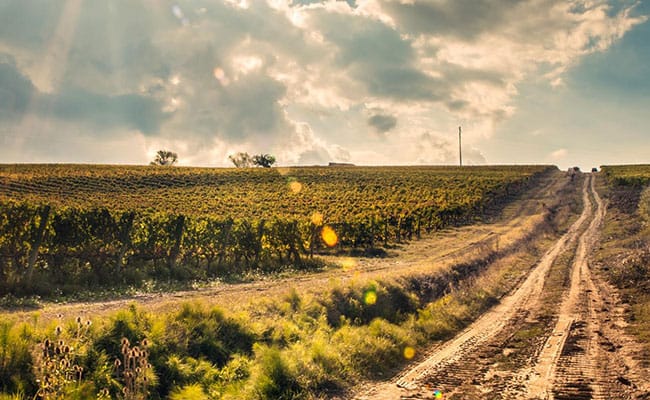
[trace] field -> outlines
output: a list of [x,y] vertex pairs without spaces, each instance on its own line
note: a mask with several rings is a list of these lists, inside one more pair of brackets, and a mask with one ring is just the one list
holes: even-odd
[[529,186],[535,177],[555,168],[542,166],[454,168],[448,167],[309,168],[264,169],[217,169],[52,165],[5,165],[0,168],[0,274],[2,278],[1,294],[30,294],[74,293],[84,286],[136,285],[147,280],[183,281],[245,275],[252,272],[276,272],[288,269],[311,269],[321,267],[323,263],[313,259],[314,254],[350,249],[373,254],[382,254],[380,247],[402,242],[446,226],[464,224],[483,218],[489,208],[497,208]]
[[[623,183],[609,166],[600,174],[567,175],[552,167],[468,168],[406,167],[264,170],[226,170],[102,167],[55,166],[51,176],[40,166],[21,167],[5,166],[3,249],[22,249],[17,261],[5,253],[3,268],[22,266],[5,287],[33,291],[35,282],[57,282],[51,270],[73,281],[70,290],[116,282],[219,277],[256,271],[249,282],[216,283],[201,289],[67,304],[40,302],[37,310],[7,310],[0,314],[0,394],[0,399],[300,399],[497,398],[644,398],[650,396],[648,338],[650,320],[642,286],[647,280],[647,228],[643,212],[644,186]],[[214,187],[219,178],[225,203],[229,185],[249,187],[236,198],[258,197],[274,205],[248,217],[244,208],[226,207],[223,214],[198,214],[197,203],[219,203],[213,192],[185,209],[181,200]],[[33,189],[47,181],[62,189],[76,179],[110,180],[120,173],[128,183],[96,184],[94,191],[60,189],[58,198]],[[210,235],[228,231],[228,241],[199,241],[194,233],[199,223]],[[23,215],[23,248],[16,247],[10,218]],[[179,207],[172,214],[147,202],[151,192]],[[157,256],[147,259],[143,237],[155,232]],[[277,226],[293,227],[296,239],[281,242]],[[122,191],[120,202],[107,194],[111,185]],[[32,264],[32,285],[19,284]],[[125,200],[138,181],[140,197]],[[118,235],[126,220],[129,235]]]
[[641,187],[650,183],[650,165],[622,165],[618,166],[603,166],[602,171],[609,183],[617,185],[630,186],[637,186]]
[[416,214],[433,208],[439,213],[473,210],[513,192],[530,177],[549,168],[544,166],[496,167],[359,167],[330,168],[313,167],[258,169],[229,169],[62,165],[1,165],[0,170],[0,201],[24,202],[62,208],[105,208],[113,212],[160,213],[201,217],[248,219],[292,218],[309,220],[315,212],[321,213],[327,222],[345,222],[370,216],[383,217]]

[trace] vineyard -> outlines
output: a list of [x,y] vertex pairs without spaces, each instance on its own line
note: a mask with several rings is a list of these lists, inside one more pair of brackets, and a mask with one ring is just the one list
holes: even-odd
[[403,167],[228,169],[61,165],[0,165],[0,294],[48,293],[73,291],[80,286],[136,283],[148,279],[185,280],[244,274],[251,271],[271,272],[287,268],[309,268],[317,264],[312,255],[328,250],[335,251],[345,248],[368,250],[416,238],[424,232],[481,219],[487,210],[499,206],[534,183],[536,177],[556,168],[542,166],[500,167]]
[[602,171],[611,190],[610,191],[611,202],[614,207],[628,214],[638,213],[641,218],[647,222],[650,222],[650,165],[621,165],[619,166],[603,166]]
[[644,186],[650,183],[650,165],[621,165],[617,166],[603,166],[602,171],[609,183],[624,186]]

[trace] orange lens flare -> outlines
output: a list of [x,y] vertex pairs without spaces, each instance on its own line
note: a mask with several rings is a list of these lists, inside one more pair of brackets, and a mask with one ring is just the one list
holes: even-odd
[[289,188],[291,191],[292,192],[296,194],[300,192],[302,189],[302,185],[301,183],[296,181],[293,181],[289,183]]
[[311,217],[311,223],[317,226],[321,226],[323,223],[323,219],[324,221],[323,215],[319,212],[314,212]]
[[409,346],[408,346],[404,348],[403,354],[404,358],[408,360],[412,359],[415,355],[415,349]]
[[321,236],[323,241],[328,247],[332,247],[336,245],[338,242],[338,237],[336,233],[331,227],[327,226],[324,226],[321,232]]

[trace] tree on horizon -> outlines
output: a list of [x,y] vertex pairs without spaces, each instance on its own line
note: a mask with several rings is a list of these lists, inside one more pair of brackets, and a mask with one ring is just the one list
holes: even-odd
[[178,162],[178,157],[177,153],[171,151],[165,150],[159,150],[156,154],[154,160],[149,164],[156,166],[171,166]]
[[253,156],[253,164],[265,168],[269,168],[276,162],[276,158],[273,156],[269,154],[261,154]]

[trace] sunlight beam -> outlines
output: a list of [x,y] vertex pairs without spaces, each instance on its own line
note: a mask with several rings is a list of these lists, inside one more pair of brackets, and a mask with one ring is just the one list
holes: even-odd
[[79,17],[84,0],[67,0],[60,13],[57,25],[51,35],[41,60],[35,66],[29,77],[36,88],[37,92],[33,93],[22,117],[20,122],[16,127],[16,140],[14,144],[16,149],[23,149],[25,143],[29,143],[31,137],[39,135],[45,122],[42,115],[35,114],[40,99],[40,93],[52,93],[57,89],[67,68],[70,50],[76,30]]

